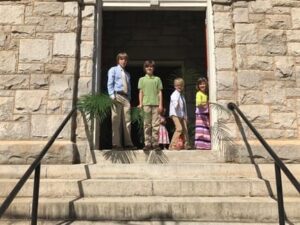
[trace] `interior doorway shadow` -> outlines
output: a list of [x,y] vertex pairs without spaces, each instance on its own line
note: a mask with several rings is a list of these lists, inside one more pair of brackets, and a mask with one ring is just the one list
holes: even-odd
[[133,151],[129,151],[119,150],[121,151],[113,150],[108,150],[103,153],[103,158],[104,156],[105,160],[109,160],[113,163],[129,164],[134,163],[136,156],[135,152]]
[[150,151],[144,151],[144,152],[146,155],[146,162],[150,163],[151,164],[165,164],[169,162],[169,160],[166,154],[161,150],[154,150]]
[[254,165],[257,175],[258,178],[264,181],[268,191],[269,196],[275,200],[275,196],[272,190],[270,182],[262,177],[262,174],[258,165],[255,161],[255,157],[253,153],[252,149],[247,139],[246,134],[241,122],[240,118],[234,110],[233,113],[236,123],[241,134],[247,150],[249,155],[250,162]]

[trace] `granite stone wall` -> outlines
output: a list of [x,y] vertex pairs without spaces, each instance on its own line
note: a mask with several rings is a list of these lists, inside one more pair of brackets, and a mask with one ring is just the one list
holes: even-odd
[[[78,9],[77,2],[39,1],[26,0],[22,1],[0,1],[0,106],[0,141],[28,141],[23,147],[34,145],[34,141],[48,140],[71,109],[73,98],[73,85],[75,61],[77,19]],[[83,12],[81,62],[81,66],[78,96],[91,91],[93,32],[93,7],[86,7]],[[59,137],[59,140],[70,140],[70,121]],[[85,138],[81,131],[82,124],[79,123],[78,136]],[[1,163],[7,155],[3,153],[1,157]],[[68,142],[66,149],[70,149]]]
[[[224,104],[230,101],[236,102],[261,134],[277,147],[290,145],[299,146],[300,98],[299,90],[300,74],[300,2],[293,0],[267,0],[245,1],[213,1],[213,7],[216,55],[217,101]],[[238,140],[242,140],[239,130],[232,120],[228,125],[231,129],[233,137]],[[250,139],[255,139],[249,129],[245,128],[245,134]],[[283,150],[282,158],[286,154]],[[298,161],[300,156],[298,151]]]

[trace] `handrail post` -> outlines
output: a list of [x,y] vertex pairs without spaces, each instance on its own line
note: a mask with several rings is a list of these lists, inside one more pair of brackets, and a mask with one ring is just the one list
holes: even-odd
[[279,220],[279,224],[281,225],[285,225],[285,212],[284,207],[283,194],[282,183],[281,174],[281,170],[279,166],[276,162],[275,165],[275,173],[276,179],[277,197],[278,206]]
[[37,225],[38,211],[39,194],[40,178],[40,172],[41,164],[38,164],[38,165],[35,170],[34,180],[33,195],[32,210],[32,214],[31,225]]

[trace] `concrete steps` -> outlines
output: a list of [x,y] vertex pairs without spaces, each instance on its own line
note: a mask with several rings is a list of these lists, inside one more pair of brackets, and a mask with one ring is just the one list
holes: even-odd
[[[42,165],[41,170],[41,178],[61,179],[86,179],[113,178],[117,179],[126,178],[134,179],[157,178],[192,178],[215,177],[221,177],[225,178],[232,177],[257,178],[260,173],[262,177],[268,179],[275,179],[274,164],[260,164],[256,166],[249,164],[221,163],[187,163],[189,164],[181,163],[173,164],[92,164],[57,165]],[[0,178],[19,179],[24,173],[29,166],[27,165],[0,165]],[[287,164],[287,167],[293,172],[296,177],[300,178],[300,164]],[[282,175],[283,179],[286,179],[284,175]]]
[[[41,180],[40,189],[40,197],[63,197],[67,196],[74,197],[120,196],[205,196],[203,197],[210,196],[214,197],[219,196],[267,196],[272,193],[276,196],[276,188],[274,180],[266,181],[256,178],[230,178],[226,179],[216,177],[203,179],[199,178],[189,179],[131,179],[89,179],[83,180],[71,179],[67,180],[61,179],[45,179]],[[0,179],[0,197],[4,197],[8,195],[17,182],[17,179]],[[32,196],[33,184],[33,180],[29,180],[22,189],[18,195],[20,197],[28,197]],[[295,188],[289,183],[285,183],[283,187],[284,195],[286,196],[295,197],[299,196]]]
[[[165,221],[167,220],[159,221],[105,221],[80,221],[76,220],[76,221],[73,220],[49,221],[42,220],[38,221],[38,225],[278,225],[278,223],[254,223],[228,222],[230,223],[224,222],[204,222],[195,220],[191,221]],[[0,225],[31,225],[31,222],[27,220],[0,220]],[[293,225],[300,225],[300,223],[293,223]]]
[[[91,221],[99,221],[95,224],[137,224],[154,225],[156,220],[158,225],[173,224],[194,224],[218,225],[225,224],[258,224],[277,223],[278,219],[277,202],[269,196],[276,193],[274,178],[274,164],[261,164],[257,166],[250,164],[213,163],[173,163],[164,164],[149,164],[145,163],[123,164],[106,163],[102,164],[52,165],[42,165],[41,174],[39,217],[46,224],[64,224],[56,221],[79,221],[83,224],[93,224]],[[23,188],[8,210],[0,224],[13,224],[11,220],[19,219],[20,224],[30,218],[33,179],[30,179]],[[0,205],[4,199],[28,167],[28,165],[0,165]],[[284,183],[283,188],[285,195],[285,207],[288,218],[294,223],[300,222],[300,196],[283,176]],[[288,167],[294,172],[296,177],[300,178],[300,164],[289,164]],[[263,178],[258,178],[259,174]]]
[[[152,219],[161,220],[193,220],[195,219],[203,221],[222,222],[277,222],[277,205],[276,201],[270,198],[262,197],[191,197],[165,197],[161,196],[143,197],[138,197],[113,197],[69,198],[40,198],[39,211],[39,217],[43,219],[68,219],[91,220],[129,220],[127,221],[139,220],[143,221]],[[4,217],[30,218],[31,198],[18,198],[13,203],[6,213]],[[293,221],[300,221],[300,198],[285,198],[285,208],[287,216]]]

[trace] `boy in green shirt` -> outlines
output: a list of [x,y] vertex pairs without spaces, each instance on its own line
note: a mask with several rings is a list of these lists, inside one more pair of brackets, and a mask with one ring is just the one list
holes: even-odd
[[161,80],[159,77],[153,75],[154,70],[155,66],[155,62],[152,60],[146,60],[144,63],[145,76],[140,78],[138,83],[139,95],[139,108],[143,108],[145,113],[144,124],[144,142],[145,146],[144,146],[143,150],[149,150],[153,149],[156,150],[160,150],[158,139],[160,120],[159,114],[163,111],[162,98],[162,90],[163,88]]

